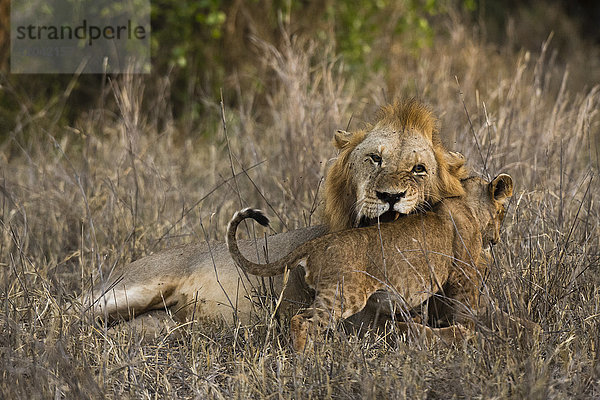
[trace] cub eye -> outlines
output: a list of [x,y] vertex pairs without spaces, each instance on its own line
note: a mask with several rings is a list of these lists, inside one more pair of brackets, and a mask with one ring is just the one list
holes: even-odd
[[414,166],[412,170],[412,173],[416,175],[422,175],[427,173],[425,166],[421,164],[418,164]]
[[381,156],[377,154],[370,154],[369,156],[373,162],[377,164],[381,164],[382,160]]

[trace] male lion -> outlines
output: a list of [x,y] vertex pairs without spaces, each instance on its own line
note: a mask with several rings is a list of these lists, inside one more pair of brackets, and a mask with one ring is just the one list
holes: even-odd
[[[467,175],[462,154],[447,151],[442,144],[437,127],[437,121],[430,109],[414,99],[382,107],[375,123],[355,132],[337,131],[333,144],[341,151],[326,175],[323,218],[325,225],[299,229],[257,240],[240,242],[240,247],[254,261],[263,263],[265,252],[271,259],[278,259],[305,242],[328,232],[394,219],[401,213],[406,214],[417,211],[428,204],[434,204],[445,197],[460,195],[464,192],[459,181]],[[189,316],[223,318],[230,323],[236,318],[247,323],[260,296],[256,296],[257,288],[262,287],[262,281],[253,276],[246,276],[236,268],[224,243],[201,243],[181,246],[148,256],[113,271],[108,278],[100,281],[83,302],[93,310],[93,315],[111,320],[119,318],[129,319],[152,310],[170,309],[178,319],[185,319]],[[293,271],[288,280],[283,297],[283,306],[297,307],[312,300],[311,292],[306,288],[300,271]],[[278,276],[272,284],[277,295],[283,289],[283,280]],[[374,300],[372,309],[379,309],[378,301]]]
[[441,290],[450,301],[451,311],[455,321],[466,322],[464,308],[473,310],[478,307],[479,290],[485,271],[480,271],[480,256],[484,245],[499,241],[499,229],[505,213],[504,202],[512,196],[513,184],[510,175],[502,174],[488,183],[476,176],[463,181],[466,195],[445,199],[427,212],[407,216],[400,220],[383,224],[331,233],[309,241],[281,259],[268,264],[258,264],[248,260],[240,253],[235,236],[238,224],[246,218],[252,218],[264,226],[268,226],[269,221],[260,210],[246,209],[235,214],[228,227],[226,241],[233,260],[244,272],[265,277],[280,275],[287,268],[304,265],[306,283],[316,291],[316,297],[311,306],[291,319],[290,326],[293,346],[296,351],[304,349],[310,323],[323,326],[331,319],[349,318],[364,308],[370,296],[380,289],[395,292],[400,308],[408,311],[419,306],[430,297]]
[[371,225],[378,221],[383,222],[397,218],[399,214],[409,214],[425,203],[433,204],[444,198],[464,194],[459,180],[467,177],[463,156],[458,153],[450,153],[444,147],[438,134],[437,121],[429,108],[414,100],[403,103],[396,103],[382,108],[376,123],[356,132],[338,131],[334,137],[335,145],[341,152],[328,172],[325,188],[325,223],[332,232],[352,227]]

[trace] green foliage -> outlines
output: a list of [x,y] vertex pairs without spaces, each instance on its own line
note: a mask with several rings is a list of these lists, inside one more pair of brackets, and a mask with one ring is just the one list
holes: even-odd
[[[282,27],[294,36],[304,36],[331,43],[335,46],[334,54],[343,60],[347,74],[360,80],[374,70],[386,73],[391,51],[400,46],[405,54],[418,58],[422,50],[431,47],[435,36],[441,29],[438,20],[447,19],[450,8],[472,16],[477,12],[492,19],[505,19],[506,5],[498,1],[483,2],[476,0],[398,0],[307,2],[294,2],[287,0],[253,1],[216,0],[180,1],[157,0],[151,2],[151,29],[152,73],[148,80],[146,94],[149,97],[164,90],[153,83],[168,75],[168,94],[175,119],[190,126],[207,115],[200,97],[219,98],[221,89],[227,102],[237,101],[239,93],[260,89],[256,95],[263,96],[272,89],[270,71],[258,62],[256,48],[250,41],[251,34],[277,47],[282,43]],[[33,99],[30,111],[34,113],[51,99],[61,95],[71,77],[55,77],[48,79],[41,76],[9,76],[5,78],[19,96],[0,90],[0,127],[4,133],[14,128],[16,116],[21,108],[15,101],[18,96]],[[98,91],[102,86],[100,77],[83,76],[78,79],[66,105],[65,112],[69,122],[95,103],[99,97]]]
[[[192,110],[196,92],[201,92],[218,99],[220,90],[228,90],[224,82],[228,76],[243,70],[252,79],[246,83],[255,87],[264,77],[258,72],[259,66],[252,63],[254,49],[249,40],[249,32],[276,45],[279,41],[282,26],[299,34],[335,41],[337,54],[341,56],[350,73],[359,74],[382,68],[390,45],[396,41],[416,52],[431,45],[434,33],[429,18],[446,12],[446,2],[442,0],[408,0],[402,1],[384,0],[357,2],[348,0],[313,4],[309,3],[281,1],[237,3],[225,0],[204,0],[196,2],[169,2],[165,0],[159,0],[152,3],[152,39],[153,69],[158,75],[171,70],[173,91],[171,95],[177,110],[196,115],[202,115],[200,110]],[[226,32],[225,23],[230,23]]]
[[[356,2],[347,0],[333,3],[327,9],[328,17],[335,21],[335,35],[338,46],[338,51],[352,68],[357,69],[369,58],[373,55],[375,46],[383,39],[392,37],[401,41],[413,49],[419,49],[430,45],[433,37],[433,30],[426,18],[445,11],[443,2],[438,0],[408,0],[400,2],[389,0],[379,0],[371,2]],[[376,54],[373,64],[377,67],[382,65],[380,61],[384,54]],[[410,39],[404,40],[407,33]]]
[[[191,58],[202,56],[214,55],[214,47],[219,45],[218,41],[223,35],[222,29],[226,19],[226,15],[223,9],[224,1],[218,0],[204,0],[193,2],[174,2],[161,0],[152,2],[152,18],[153,24],[152,47],[153,53],[162,58],[154,57],[161,65],[165,61],[174,63],[180,67],[185,68],[189,63]],[[219,58],[211,61],[218,63],[223,62]]]

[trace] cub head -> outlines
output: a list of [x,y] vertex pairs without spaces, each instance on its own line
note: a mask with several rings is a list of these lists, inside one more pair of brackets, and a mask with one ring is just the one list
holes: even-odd
[[506,210],[506,201],[513,195],[513,181],[510,175],[504,174],[500,174],[489,183],[478,177],[474,177],[463,180],[463,184],[466,194],[466,199],[469,206],[475,213],[479,223],[482,234],[483,244],[496,244],[500,238],[500,227],[505,216]]
[[381,108],[376,122],[365,129],[354,132],[337,131],[334,138],[334,144],[341,152],[328,171],[325,187],[325,221],[331,231],[393,220],[401,214],[407,214],[417,210],[422,206],[435,203],[446,197],[460,196],[464,193],[459,179],[467,177],[464,157],[460,154],[447,151],[442,144],[438,131],[437,120],[430,109],[416,100],[395,103]]

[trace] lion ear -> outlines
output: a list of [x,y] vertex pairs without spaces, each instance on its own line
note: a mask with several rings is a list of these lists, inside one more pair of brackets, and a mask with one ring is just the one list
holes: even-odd
[[512,196],[513,192],[513,181],[511,176],[507,174],[501,174],[494,178],[489,185],[491,193],[495,201],[503,201],[508,198]]
[[447,151],[444,155],[445,160],[447,164],[449,173],[459,179],[464,179],[468,177],[468,171],[465,165],[465,156],[458,152]]
[[351,138],[353,134],[349,132],[342,130],[337,130],[335,134],[334,135],[334,144],[337,149],[341,149],[345,147],[350,141]]

